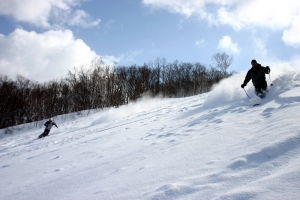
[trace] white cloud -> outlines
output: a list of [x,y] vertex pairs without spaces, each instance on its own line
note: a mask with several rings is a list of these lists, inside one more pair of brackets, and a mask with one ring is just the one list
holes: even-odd
[[41,0],[43,1],[29,0],[24,1],[16,0],[0,0],[0,15],[6,15],[11,16],[14,20],[31,24],[37,27],[51,28],[59,26],[69,25],[70,26],[80,26],[86,28],[96,26],[100,23],[100,19],[93,20],[88,13],[82,10],[73,9],[85,0]]
[[217,48],[221,50],[226,51],[228,50],[235,54],[241,53],[240,52],[240,51],[237,43],[233,43],[231,38],[228,36],[222,36],[224,37],[220,40]]
[[263,57],[267,57],[268,55],[268,49],[267,51],[266,46],[264,42],[259,38],[255,38],[254,41],[255,48],[256,54],[261,55]]
[[282,38],[285,43],[291,46],[298,47],[300,46],[300,13],[294,20],[290,29],[284,31],[283,36]]
[[105,33],[107,33],[111,30],[113,26],[116,22],[115,20],[108,20],[104,25],[104,29]]
[[75,39],[71,30],[48,31],[40,34],[33,31],[29,32],[21,29],[17,29],[7,36],[0,34],[0,74],[7,75],[14,79],[18,74],[35,81],[43,82],[67,76],[68,70],[73,71],[73,67],[89,66],[89,63],[95,58],[100,57],[103,62],[111,67],[115,63],[130,63],[135,62],[135,58],[144,52],[140,50],[135,50],[129,51],[118,57],[106,55],[102,56],[98,55],[93,51],[80,39]]
[[98,55],[87,46],[82,40],[74,38],[72,31],[68,30],[62,31],[48,31],[41,34],[32,31],[30,32],[21,29],[17,29],[7,36],[0,34],[0,73],[3,74],[8,75],[13,78],[18,74],[22,75],[32,80],[43,82],[56,78],[65,77],[68,70],[72,70],[74,66],[77,67],[87,64]]
[[120,62],[120,58],[117,58],[113,56],[102,56],[102,61],[106,64],[110,66],[116,65],[115,64],[115,63],[119,63]]
[[124,63],[125,64],[132,64],[136,62],[136,57],[142,54],[144,52],[141,50],[131,50],[127,52],[126,53],[121,55],[122,56],[119,56],[115,62],[119,63],[120,62]]
[[[299,45],[300,43],[299,39],[295,38],[299,30],[299,23],[300,1],[294,0],[277,1],[249,0],[245,1],[237,0],[142,0],[143,4],[156,9],[165,9],[173,13],[177,13],[189,17],[193,15],[206,20],[212,24],[217,24],[230,25],[236,30],[247,28],[253,28],[254,26],[263,27],[275,30],[286,30],[284,40],[288,45]],[[294,39],[288,39],[290,35]]]
[[197,8],[201,8],[203,7],[205,2],[201,1],[195,1],[197,0],[192,1],[188,0],[182,0],[184,1],[178,0],[173,1],[171,0],[143,0],[142,3],[148,6],[150,6],[154,8],[165,9],[166,9],[171,12],[177,13],[187,16],[185,17],[189,17],[195,13]]
[[60,19],[56,21],[57,25],[61,25],[63,26],[65,24],[71,26],[78,26],[84,28],[89,28],[93,27],[98,26],[101,21],[100,19],[93,20],[88,13],[87,13],[83,10],[69,10],[66,12],[58,12],[55,16],[56,19]]
[[195,41],[195,46],[201,48],[203,48],[205,45],[205,43],[203,39]]

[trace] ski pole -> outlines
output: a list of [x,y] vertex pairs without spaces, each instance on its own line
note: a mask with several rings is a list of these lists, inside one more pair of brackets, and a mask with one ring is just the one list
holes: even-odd
[[269,73],[270,85],[273,86],[272,81],[271,83],[270,73]]
[[245,89],[243,88],[245,92],[249,99],[250,99],[250,98]]

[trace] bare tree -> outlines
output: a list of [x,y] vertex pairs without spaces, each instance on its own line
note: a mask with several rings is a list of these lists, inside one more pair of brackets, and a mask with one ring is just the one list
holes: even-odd
[[150,62],[141,66],[135,65],[127,67],[116,66],[112,67],[107,65],[100,59],[93,60],[90,65],[76,68],[68,72],[66,78],[60,80],[43,83],[32,82],[24,77],[20,76],[14,81],[5,76],[0,75],[0,128],[4,128],[28,122],[36,122],[40,120],[58,115],[92,109],[101,109],[107,107],[123,105],[140,98],[145,92],[152,96],[159,95],[166,97],[181,97],[194,95],[209,91],[212,85],[233,74],[235,72],[227,73],[227,69],[232,62],[232,57],[225,53],[217,53],[212,56],[215,65],[208,69],[203,65],[199,63],[179,62],[176,60],[171,63],[167,63],[165,58],[157,58],[154,62]]
[[222,74],[224,78],[227,77],[228,77],[228,75],[227,71],[228,67],[232,64],[233,58],[233,57],[224,52],[222,53],[216,53],[212,56],[212,60],[214,64],[214,67],[221,70]]

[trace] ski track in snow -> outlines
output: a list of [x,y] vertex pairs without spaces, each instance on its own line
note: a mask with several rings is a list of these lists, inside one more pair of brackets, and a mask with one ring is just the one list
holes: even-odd
[[300,161],[300,75],[288,73],[275,79],[266,99],[262,100],[260,106],[252,107],[254,99],[248,100],[243,91],[236,92],[230,91],[224,94],[224,87],[236,80],[235,76],[216,86],[212,92],[187,98],[173,99],[156,99],[102,111],[72,120],[56,121],[59,127],[51,130],[49,138],[36,139],[42,131],[41,127],[17,131],[11,135],[2,135],[0,141],[0,199],[154,199],[300,199],[300,171],[299,167]]

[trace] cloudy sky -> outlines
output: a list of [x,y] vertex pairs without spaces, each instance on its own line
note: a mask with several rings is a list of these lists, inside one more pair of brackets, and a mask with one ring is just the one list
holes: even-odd
[[212,64],[211,57],[214,53],[225,52],[233,56],[234,60],[228,71],[242,72],[249,69],[251,60],[256,59],[263,65],[270,65],[271,69],[275,62],[293,66],[300,64],[300,1],[292,0],[249,0],[245,1],[237,0],[82,0],[45,0],[41,1],[31,0],[0,0],[0,74],[8,75],[13,79],[19,74],[36,81],[46,81],[66,76],[68,70],[78,66],[87,65],[93,58],[101,56],[104,61],[117,63],[121,65],[143,64],[162,56],[169,62],[176,60],[187,62],[200,62],[208,67]]

